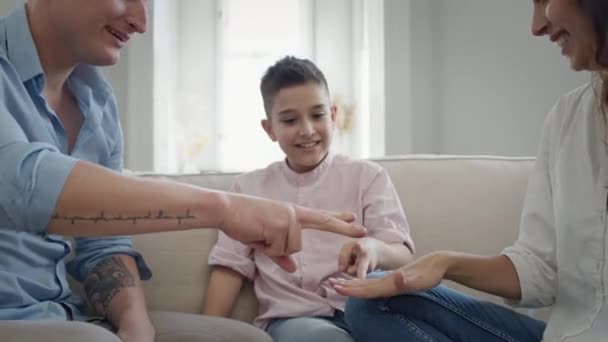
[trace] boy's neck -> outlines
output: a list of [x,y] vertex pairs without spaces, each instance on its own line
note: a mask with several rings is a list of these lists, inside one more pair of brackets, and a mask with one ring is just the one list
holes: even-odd
[[323,158],[317,164],[310,168],[308,168],[304,170],[297,170],[293,168],[290,162],[288,157],[285,158],[285,161],[289,169],[296,173],[301,174],[303,174],[311,172],[315,170],[326,161],[330,153],[331,152],[327,152]]

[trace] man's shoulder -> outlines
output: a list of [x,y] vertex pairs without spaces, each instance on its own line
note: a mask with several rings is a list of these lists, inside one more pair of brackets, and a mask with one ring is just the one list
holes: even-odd
[[22,97],[25,90],[24,85],[14,64],[10,61],[6,55],[0,52],[0,97],[8,98],[13,97]]
[[8,43],[6,23],[6,17],[1,17],[0,20],[0,77],[4,78],[4,74],[5,75],[14,71],[15,70],[13,65],[10,61],[8,55]]
[[7,57],[7,49],[8,44],[7,31],[6,20],[7,22],[7,16],[2,16],[4,17],[0,17],[0,58],[2,58],[6,59]]

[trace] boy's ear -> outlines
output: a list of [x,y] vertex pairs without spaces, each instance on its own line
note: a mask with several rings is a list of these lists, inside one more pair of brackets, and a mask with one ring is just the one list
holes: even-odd
[[332,105],[330,109],[331,115],[331,119],[335,124],[337,117],[337,109],[336,105]]
[[272,129],[272,125],[270,119],[263,119],[262,121],[261,119],[261,124],[264,130],[272,141],[276,143],[277,139]]

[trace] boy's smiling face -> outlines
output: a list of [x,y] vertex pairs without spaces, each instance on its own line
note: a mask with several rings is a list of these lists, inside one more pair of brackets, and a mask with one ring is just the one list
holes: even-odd
[[296,172],[301,173],[311,171],[321,163],[329,151],[332,140],[336,111],[335,107],[331,106],[328,91],[322,86],[313,82],[281,89],[274,98],[272,109],[269,119],[262,120],[262,125],[267,134],[273,141],[278,142],[281,148],[286,155],[290,168]]

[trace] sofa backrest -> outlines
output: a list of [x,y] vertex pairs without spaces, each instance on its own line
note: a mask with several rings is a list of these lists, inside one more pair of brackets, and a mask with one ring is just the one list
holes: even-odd
[[[448,249],[489,255],[498,253],[513,242],[517,236],[520,215],[528,176],[534,161],[532,158],[468,157],[461,156],[408,156],[375,160],[388,171],[400,197],[410,224],[418,256],[437,250]],[[199,312],[204,288],[207,282],[209,271],[206,261],[209,251],[216,239],[217,230],[197,230],[177,233],[164,233],[136,236],[134,240],[137,248],[142,252],[153,272],[153,279],[145,283],[149,307],[154,310],[171,310],[185,312]],[[235,174],[199,174],[169,176],[149,175],[145,177],[164,178],[213,189],[227,190],[234,179]],[[256,313],[256,305],[250,284],[247,284],[237,304],[233,317],[250,322]]]

